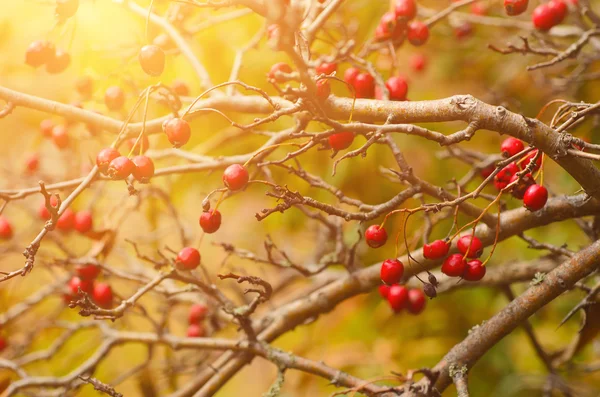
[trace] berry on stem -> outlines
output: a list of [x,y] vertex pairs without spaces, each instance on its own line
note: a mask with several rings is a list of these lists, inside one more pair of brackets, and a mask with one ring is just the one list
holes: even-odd
[[197,324],[204,320],[208,312],[208,309],[206,305],[202,304],[195,304],[190,307],[188,318],[188,319],[189,324]]
[[446,258],[442,265],[441,269],[442,273],[443,273],[450,277],[457,277],[462,276],[466,267],[466,262],[461,254],[452,254]]
[[215,233],[220,228],[221,222],[221,213],[217,210],[210,210],[208,211],[204,211],[201,215],[199,219],[199,223],[202,229],[205,233],[210,234]]
[[435,260],[445,257],[448,253],[450,247],[449,243],[443,240],[436,240],[428,244],[423,244],[423,256],[427,259]]
[[192,270],[198,267],[200,263],[201,259],[200,253],[197,249],[190,247],[184,247],[178,254],[175,263],[177,268],[184,270]]
[[352,145],[354,138],[354,133],[347,131],[343,131],[345,132],[341,132],[333,134],[328,137],[328,141],[331,148],[337,151],[346,149]]
[[368,245],[372,248],[378,248],[382,246],[386,243],[388,237],[385,228],[379,226],[375,224],[368,227],[365,232],[365,238]]
[[542,209],[545,205],[548,199],[548,192],[546,188],[538,184],[534,184],[529,186],[525,192],[523,199],[524,206],[531,211],[536,211]]
[[128,157],[124,156],[119,156],[111,161],[107,170],[107,175],[113,179],[118,180],[126,179],[135,169],[135,165]]
[[132,174],[136,180],[137,180],[141,183],[148,183],[154,175],[155,168],[152,160],[148,157],[143,155],[133,157],[132,161],[135,166],[133,169]]
[[99,307],[107,309],[112,306],[113,296],[112,288],[108,284],[104,283],[96,283],[93,289],[93,298],[95,302]]
[[88,231],[92,230],[93,226],[93,219],[91,211],[83,210],[85,211],[80,211],[75,214],[74,219],[74,227],[78,232],[83,234],[88,232]]
[[174,118],[169,120],[163,125],[163,129],[170,143],[176,148],[180,147],[188,142],[191,136],[191,128],[188,122],[180,118]]
[[387,299],[392,309],[397,313],[406,307],[408,303],[408,290],[406,287],[399,285],[394,285],[390,287],[388,294]]
[[420,313],[424,310],[426,303],[426,298],[424,292],[420,289],[415,288],[408,290],[408,298],[407,309],[410,313],[415,315]]
[[462,254],[469,258],[476,258],[480,257],[483,252],[483,245],[481,241],[478,237],[469,234],[459,238],[457,243],[457,247]]
[[387,259],[382,263],[380,271],[380,276],[383,283],[390,285],[398,283],[402,278],[404,271],[404,266],[402,262],[397,259]]
[[243,189],[247,184],[249,180],[249,176],[248,172],[245,167],[239,164],[232,164],[225,169],[222,179],[224,184],[229,190],[233,191],[237,191]]
[[474,259],[467,262],[465,270],[463,275],[463,279],[470,281],[478,281],[482,279],[485,275],[486,271],[486,268],[479,259]]
[[503,141],[500,147],[503,156],[509,158],[507,157],[511,157],[524,150],[524,145],[522,141],[513,137],[509,137]]
[[159,76],[163,73],[165,66],[165,54],[163,50],[156,45],[147,45],[141,48],[138,58],[140,64],[144,72],[149,75],[154,77]]

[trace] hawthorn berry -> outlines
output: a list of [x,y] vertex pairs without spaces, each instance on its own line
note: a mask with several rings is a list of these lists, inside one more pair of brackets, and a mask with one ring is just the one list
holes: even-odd
[[273,65],[270,70],[268,74],[268,78],[278,83],[284,83],[286,80],[286,78],[280,74],[288,74],[293,72],[291,66],[284,62],[280,62]]
[[79,278],[83,280],[91,280],[95,279],[99,275],[101,271],[101,267],[91,264],[87,264],[89,265],[76,266],[75,270]]
[[201,215],[199,219],[199,223],[202,229],[205,233],[210,234],[215,233],[220,228],[221,222],[221,213],[217,210],[210,210],[208,211],[204,211]]
[[107,170],[107,175],[113,179],[118,180],[126,179],[134,170],[136,166],[128,157],[124,156],[119,156],[111,161]]
[[463,279],[470,281],[479,281],[484,277],[486,272],[486,268],[481,261],[477,259],[474,259],[467,262],[465,270],[463,275]]
[[64,149],[68,147],[69,143],[69,139],[68,130],[65,125],[56,125],[52,130],[52,140],[56,147],[60,149]]
[[57,18],[62,21],[63,21],[74,16],[78,9],[79,5],[79,0],[56,0],[56,6],[55,10]]
[[74,227],[75,215],[74,211],[69,208],[67,208],[59,217],[56,222],[56,228],[62,231],[68,231],[72,229]]
[[[149,146],[150,146],[148,137],[144,134],[138,143],[138,138],[131,138],[126,141],[126,143],[130,151],[134,154],[143,154],[148,150]],[[141,146],[141,151],[140,149]]]
[[528,0],[504,0],[504,7],[507,15],[512,16],[520,15],[521,14],[527,10],[528,4]]
[[378,225],[371,225],[366,229],[365,234],[365,238],[368,245],[372,248],[378,248],[382,246],[386,243],[388,237],[385,228],[381,227]]
[[378,291],[381,297],[385,299],[389,296],[389,291],[391,287],[387,285],[383,285],[383,284],[378,287]]
[[316,73],[319,74],[323,74],[330,75],[334,73],[337,69],[337,65],[336,63],[322,62],[322,63],[318,65],[315,69]]
[[404,271],[404,266],[402,262],[397,259],[386,259],[382,264],[380,270],[380,275],[381,279],[384,284],[391,285],[399,282],[402,278]]
[[443,273],[450,277],[457,277],[462,276],[466,267],[466,262],[461,254],[452,254],[446,258],[442,265],[441,269],[442,273]]
[[187,329],[187,337],[193,338],[198,337],[204,337],[205,333],[205,330],[203,326],[198,324],[190,324]]
[[5,217],[1,216],[0,217],[0,239],[4,240],[12,238],[13,234],[13,232],[12,227],[10,223]]
[[176,263],[176,267],[182,270],[192,270],[198,267],[201,260],[201,256],[198,250],[194,248],[190,247],[184,247],[178,254],[175,263]]
[[373,98],[375,94],[375,80],[373,76],[368,73],[359,73],[354,79],[353,86],[355,90],[357,98]]
[[424,310],[426,303],[426,298],[424,292],[420,289],[415,288],[408,290],[408,297],[407,310],[411,313],[416,315],[420,313]]
[[401,18],[405,20],[411,20],[415,18],[417,12],[417,8],[416,4],[414,0],[396,0],[394,11],[396,18]]
[[93,95],[94,81],[90,76],[82,76],[76,81],[75,86],[77,91],[83,98],[88,99]]
[[180,147],[188,142],[191,136],[191,128],[188,122],[180,118],[172,118],[163,125],[163,129],[170,143],[176,148]]
[[204,320],[208,312],[208,308],[206,305],[202,304],[195,304],[190,307],[188,318],[189,325],[190,324],[197,324]]
[[118,86],[111,86],[106,89],[104,97],[104,101],[107,108],[112,111],[116,111],[121,109],[125,103],[125,94],[123,90]]
[[410,43],[415,46],[420,46],[426,43],[429,37],[429,29],[427,25],[423,22],[419,21],[411,21],[408,25],[407,37]]
[[394,285],[390,287],[388,294],[387,299],[390,305],[394,312],[398,313],[407,306],[408,302],[408,289],[404,286],[398,285]]
[[509,137],[503,141],[500,147],[502,155],[505,157],[511,157],[519,153],[524,149],[524,145],[522,141],[518,139],[513,137]]
[[407,90],[408,92],[408,86],[407,82],[403,77],[397,76],[393,76],[388,79],[385,84],[387,89],[389,90],[389,96],[390,100],[397,101],[402,101],[406,100]]
[[450,247],[449,243],[443,240],[436,240],[428,244],[423,244],[423,256],[427,259],[434,260],[443,258],[447,255]]
[[519,180],[516,174],[511,177],[510,184],[514,182],[518,180],[520,181],[512,187],[511,193],[515,198],[519,199],[523,199],[525,192],[529,186],[535,183],[530,173],[525,175]]
[[163,50],[157,45],[152,44],[150,45],[146,45],[142,47],[139,53],[138,58],[140,65],[145,73],[149,75],[154,77],[159,76],[163,73],[165,66],[165,54]]
[[61,73],[67,69],[71,62],[71,58],[69,54],[65,51],[61,49],[56,49],[56,50],[52,57],[49,58],[46,64],[46,70],[48,73],[55,74]]
[[226,168],[223,174],[222,179],[224,184],[229,190],[233,191],[237,191],[243,189],[247,184],[249,180],[249,175],[247,169],[243,165],[237,164],[232,164]]
[[548,3],[544,3],[535,8],[532,15],[532,21],[535,28],[541,31],[546,31],[550,29],[556,25],[556,17],[554,12],[552,8]]
[[154,175],[155,168],[153,161],[149,157],[142,155],[138,155],[133,158],[132,161],[135,166],[134,167],[132,173],[135,179],[141,183],[148,183]]
[[85,211],[78,211],[74,216],[74,221],[73,225],[75,229],[80,233],[84,234],[92,230],[93,226],[93,219],[91,211],[83,210]]
[[329,79],[321,79],[316,82],[316,95],[319,100],[326,100],[331,94],[331,86],[328,80]]
[[96,164],[101,172],[106,173],[111,162],[116,158],[120,157],[120,154],[115,148],[109,147],[101,150],[97,155],[96,160]]
[[54,55],[55,51],[54,45],[47,41],[33,41],[29,46],[26,51],[25,58],[25,62],[30,66],[36,68],[47,63]]
[[84,280],[79,277],[75,276],[70,280],[68,285],[72,295],[77,295],[79,289],[84,292],[91,294],[94,288],[94,284],[93,280]]
[[25,162],[27,172],[30,173],[34,173],[38,170],[39,166],[39,157],[36,153],[32,154],[28,157],[27,158]]
[[171,87],[172,89],[177,95],[182,96],[188,96],[190,91],[188,86],[184,81],[176,79],[172,82]]
[[357,76],[361,73],[359,69],[354,67],[350,67],[345,71],[344,76],[344,81],[354,87],[355,85],[355,81]]
[[40,130],[43,136],[46,137],[50,138],[52,135],[52,130],[55,126],[54,122],[50,119],[45,119],[40,122]]
[[331,148],[337,151],[346,149],[352,145],[354,138],[354,133],[347,131],[343,131],[345,132],[341,132],[333,134],[328,137],[328,141]]
[[524,206],[531,211],[535,211],[539,210],[544,207],[548,199],[548,192],[546,188],[538,184],[534,184],[529,186],[525,192],[523,199]]
[[414,54],[409,58],[409,62],[410,66],[414,71],[419,72],[423,71],[426,68],[427,64],[427,59],[425,55],[421,54]]
[[478,237],[469,234],[459,238],[457,243],[457,247],[462,254],[469,258],[476,258],[480,257],[483,252],[483,245],[481,241]]
[[93,290],[93,298],[95,302],[99,307],[107,309],[112,306],[113,296],[112,288],[108,284],[104,283],[95,283]]

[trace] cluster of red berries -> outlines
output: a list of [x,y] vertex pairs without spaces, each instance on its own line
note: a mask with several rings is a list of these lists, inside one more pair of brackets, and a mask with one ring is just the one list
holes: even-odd
[[113,295],[112,288],[106,283],[100,282],[96,282],[97,277],[101,274],[101,267],[91,264],[76,267],[75,269],[76,275],[71,278],[67,285],[67,290],[63,295],[64,302],[68,304],[75,300],[80,290],[88,294],[97,305],[102,308],[108,309],[112,307],[113,299]]
[[208,309],[205,305],[201,304],[195,304],[190,307],[188,316],[188,320],[187,337],[205,337],[206,333],[203,323],[208,313]]
[[[148,157],[142,154],[136,156],[131,159],[127,156],[123,156],[114,148],[110,147],[101,150],[96,157],[96,164],[101,172],[116,180],[123,180],[132,175],[135,179],[141,183],[148,183],[154,175],[155,168],[152,160]],[[132,138],[128,143],[134,152],[141,144],[141,150],[143,153],[148,146],[148,141],[143,139],[136,143],[136,138]]]
[[0,240],[7,240],[12,238],[13,234],[12,226],[8,219],[3,216],[0,216]]
[[387,300],[394,312],[397,313],[407,308],[409,313],[418,314],[424,310],[426,304],[425,293],[419,288],[409,289],[405,286],[398,284],[401,280],[404,272],[404,266],[402,262],[397,259],[387,259],[381,264],[380,275],[383,285],[379,286],[379,292],[382,297]]
[[[578,6],[578,0],[555,0],[550,0],[549,2],[538,5],[534,10],[532,14],[532,21],[535,28],[541,31],[546,31],[559,24],[564,20],[568,12],[568,7],[567,2],[571,4],[574,8]],[[513,16],[522,14],[527,10],[528,4],[528,0],[504,0],[504,7],[507,15]]]
[[[66,232],[73,230],[73,229],[82,234],[85,234],[89,232],[93,229],[93,217],[91,211],[85,210],[75,212],[71,208],[67,208],[61,215],[56,222],[56,228],[61,231]],[[38,210],[38,215],[42,220],[46,221],[51,219],[51,215],[47,208],[46,209],[45,201],[42,201]],[[59,204],[55,196],[50,196],[50,203],[54,208]]]
[[71,58],[69,54],[64,50],[56,48],[54,44],[48,41],[33,41],[26,50],[25,59],[26,64],[35,68],[45,65],[47,73],[57,74],[66,70],[70,64]]

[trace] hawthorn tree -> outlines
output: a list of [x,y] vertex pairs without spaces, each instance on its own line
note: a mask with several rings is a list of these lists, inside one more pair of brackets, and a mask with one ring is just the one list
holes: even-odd
[[[77,102],[69,104],[38,95],[34,85],[26,91],[11,89],[7,78],[0,87],[3,122],[35,110],[46,114],[37,128],[6,123],[3,132],[24,131],[53,147],[26,158],[25,168],[10,164],[0,192],[1,286],[7,295],[13,282],[26,292],[2,309],[0,345],[4,395],[65,396],[92,389],[118,397],[121,383],[142,378],[140,395],[205,396],[216,394],[230,379],[257,357],[270,362],[278,372],[265,396],[276,396],[285,386],[289,369],[325,379],[334,395],[438,396],[453,383],[459,396],[468,396],[468,375],[480,357],[521,326],[548,374],[543,386],[544,394],[583,395],[595,385],[573,387],[567,380],[573,373],[598,371],[598,364],[572,361],[598,334],[600,175],[600,147],[586,131],[597,125],[599,104],[587,100],[586,88],[599,77],[596,69],[600,18],[586,0],[422,1],[396,0],[376,5],[366,0],[263,0],[149,1],[115,0],[112,11],[139,18],[143,42],[127,55],[120,68],[108,76],[81,74],[72,90]],[[403,316],[402,326],[410,327],[410,315],[424,316],[453,290],[488,287],[502,292],[510,303],[473,328],[434,365],[398,373],[387,367],[375,378],[366,379],[274,345],[280,337],[314,322],[358,294],[380,295],[389,305],[386,317]],[[410,100],[419,84],[398,71],[409,69],[416,76],[431,66],[433,54],[400,55],[402,49],[442,43],[446,50],[459,52],[482,43],[469,41],[481,31],[490,32],[488,48],[476,49],[525,79],[529,91],[538,84],[554,94],[531,114],[514,104],[522,98],[489,91],[487,102],[467,94],[432,100]],[[44,10],[55,16],[53,31],[22,49],[26,71],[50,80],[55,75],[73,73],[80,54],[70,49],[86,26],[77,25],[78,13],[98,1],[58,0]],[[209,62],[227,67],[229,77],[218,84],[199,55],[198,35],[208,28],[253,17],[261,26],[233,58],[220,52],[211,54]],[[582,327],[568,347],[554,352],[543,346],[528,318],[567,291],[577,301],[557,327],[582,311]],[[129,344],[145,347],[142,360],[112,378],[99,376],[98,368],[123,360],[111,353]],[[257,224],[271,220],[276,225],[292,215],[305,236],[289,243],[280,233],[265,236]],[[281,57],[257,82],[242,77],[256,66],[247,59],[251,53]],[[552,244],[552,236],[529,233],[554,223],[576,230],[563,245]],[[531,250],[507,264],[501,242],[522,239]],[[190,65],[195,81],[165,79],[176,58]],[[443,168],[442,176],[422,173],[423,152]],[[361,11],[378,15],[372,27],[354,24]],[[234,241],[242,233],[263,242],[248,249]],[[504,134],[497,149],[475,143],[492,139]],[[58,359],[68,362],[56,371],[40,364]],[[181,198],[181,189],[190,190],[192,215]],[[87,351],[81,337],[93,331],[93,349]],[[153,373],[168,377],[168,382],[153,381]],[[520,53],[530,66],[514,60]]]

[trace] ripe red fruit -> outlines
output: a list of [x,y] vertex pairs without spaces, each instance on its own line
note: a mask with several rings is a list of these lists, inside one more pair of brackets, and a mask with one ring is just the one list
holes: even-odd
[[191,128],[188,122],[180,118],[174,118],[169,120],[163,125],[163,129],[166,134],[169,141],[176,149],[180,147],[188,142],[191,136]]
[[385,84],[389,92],[389,96],[390,100],[398,101],[402,101],[406,100],[406,97],[408,89],[408,85],[405,79],[401,77],[397,76],[393,76],[388,79]]
[[7,219],[2,216],[0,216],[0,239],[10,239],[13,235],[12,227],[10,223]]
[[79,5],[79,0],[56,0],[56,15],[59,20],[63,21],[74,16],[78,9]]
[[287,63],[281,62],[273,65],[270,70],[268,74],[268,78],[278,83],[282,83],[286,81],[286,78],[280,75],[280,73],[288,74],[293,72],[292,68]]
[[426,303],[426,298],[424,292],[420,289],[415,289],[408,290],[408,301],[407,308],[409,312],[416,315],[420,313],[424,310]]
[[423,244],[423,256],[427,259],[435,260],[445,257],[448,253],[450,247],[449,243],[443,240],[436,240],[428,244]]
[[96,159],[96,163],[99,168],[101,172],[106,173],[108,169],[110,163],[115,159],[121,155],[115,148],[109,147],[110,148],[105,148],[100,151],[97,155]]
[[524,150],[524,145],[522,141],[513,137],[509,137],[503,141],[500,147],[502,155],[506,157],[511,157]]
[[555,15],[552,8],[550,7],[548,3],[538,5],[534,10],[532,16],[532,21],[535,28],[541,31],[546,31],[555,26]]
[[[511,190],[511,194],[518,199],[523,199],[525,192],[529,186],[530,186],[536,182],[533,179],[531,174],[528,173],[524,176],[521,179]],[[518,176],[516,174],[511,177],[510,184],[518,180]]]
[[324,74],[329,75],[333,73],[337,70],[337,65],[338,64],[334,63],[323,62],[315,68],[316,73],[319,74]]
[[385,228],[381,227],[381,229],[379,225],[372,225],[366,229],[365,234],[365,238],[368,245],[372,248],[378,248],[382,246],[386,243],[388,237]]
[[135,168],[135,164],[126,156],[119,156],[111,161],[107,170],[107,175],[113,179],[118,180],[125,179],[132,173]]
[[389,285],[397,283],[401,280],[404,272],[404,266],[402,262],[397,259],[387,259],[382,263],[380,271],[380,275],[382,282]]
[[500,190],[506,187],[510,181],[513,175],[519,171],[519,167],[514,162],[509,164],[499,171],[494,178],[494,183],[497,189]]
[[529,186],[525,192],[523,199],[524,206],[531,211],[536,211],[544,207],[548,199],[548,192],[546,188],[538,184],[534,184]]
[[39,165],[39,158],[37,154],[31,154],[26,160],[26,168],[27,172],[31,173],[35,173],[38,169]]
[[133,169],[132,173],[135,179],[142,183],[148,183],[154,175],[155,168],[152,160],[148,157],[143,155],[133,157],[132,161],[135,166]]
[[89,294],[91,294],[93,290],[94,286],[93,280],[85,280],[78,277],[74,275],[69,282],[68,286],[72,294],[75,295],[78,293],[78,289]]
[[100,267],[92,264],[88,264],[88,265],[79,266],[75,268],[75,270],[79,278],[85,280],[91,280],[95,279],[99,275],[101,271]]
[[447,257],[443,263],[441,269],[442,273],[443,273],[450,277],[457,277],[462,276],[466,267],[466,262],[463,258],[463,255],[459,254],[454,254]]
[[221,213],[217,210],[210,210],[208,211],[204,211],[201,215],[199,219],[199,223],[202,229],[206,233],[211,234],[216,232],[220,228],[221,222]]
[[[148,150],[149,146],[149,140],[148,138],[145,134],[140,140],[138,143],[138,138],[132,138],[127,140],[126,143],[130,151],[134,154],[143,154]],[[141,152],[140,149],[140,145],[141,147]]]
[[47,63],[54,55],[54,46],[52,43],[45,41],[33,41],[26,50],[25,59],[26,64],[35,68]]
[[182,270],[192,270],[199,266],[201,259],[200,253],[197,249],[190,247],[184,247],[178,254],[175,263],[176,263],[176,267]]
[[174,80],[172,83],[171,87],[176,94],[180,96],[188,96],[189,94],[189,89],[188,85],[184,82],[180,80]]
[[333,134],[328,137],[328,141],[331,148],[338,151],[346,149],[352,145],[354,138],[354,133],[347,131],[343,131],[345,132],[341,132]]
[[479,259],[474,259],[468,262],[467,262],[465,270],[463,275],[463,279],[470,281],[478,281],[482,279],[485,275],[486,271],[486,268]]
[[552,12],[555,26],[559,24],[563,21],[567,14],[568,8],[566,4],[563,0],[551,0],[548,4]]
[[325,100],[330,96],[331,92],[331,87],[329,81],[326,79],[321,79],[316,82],[316,95],[319,100]]
[[69,54],[65,51],[61,49],[56,49],[56,50],[52,57],[49,58],[46,64],[46,72],[53,74],[57,74],[62,72],[66,70],[70,64],[71,58]]
[[528,0],[504,0],[504,7],[507,15],[512,16],[520,15],[521,14],[527,10],[528,4]]
[[373,98],[375,94],[375,78],[368,73],[360,73],[355,77],[353,86],[355,90],[357,98]]
[[243,189],[247,184],[249,180],[249,176],[248,172],[244,166],[237,164],[232,164],[225,169],[222,179],[225,186],[230,190],[235,191]]
[[378,287],[378,291],[381,297],[385,299],[387,299],[389,295],[389,292],[391,287],[387,285],[381,285]]
[[92,96],[93,92],[93,87],[94,83],[93,79],[89,76],[82,76],[76,81],[75,86],[77,91],[83,98],[88,99]]
[[350,67],[345,71],[344,76],[344,81],[354,87],[355,85],[355,81],[357,76],[361,73],[359,69],[354,67]]
[[46,137],[51,137],[52,135],[52,130],[55,126],[54,122],[50,119],[45,119],[40,122],[40,130],[43,136]]
[[88,232],[88,231],[92,230],[93,226],[93,219],[91,211],[83,210],[85,211],[80,211],[75,214],[74,219],[74,227],[78,232],[83,234]]
[[204,320],[208,312],[208,307],[203,304],[195,304],[190,307],[190,309],[188,319],[189,324],[195,324],[199,323]]
[[415,17],[417,12],[417,8],[416,4],[414,0],[397,0],[396,2],[394,11],[396,15],[396,18],[402,18],[407,20],[411,20]]
[[108,284],[104,283],[96,283],[93,289],[93,298],[96,304],[100,307],[107,309],[112,306],[113,296],[112,288]]
[[[539,151],[536,149],[525,156],[525,158],[520,164],[522,169],[525,169],[533,160]],[[542,156],[539,156],[537,160],[536,160],[532,170],[535,171],[539,170],[542,164]]]
[[165,66],[165,54],[163,50],[155,44],[143,46],[139,53],[138,58],[140,65],[145,73],[149,75],[154,77],[159,76],[163,73]]
[[407,37],[410,43],[415,46],[420,46],[424,44],[428,40],[429,36],[429,29],[427,25],[423,22],[419,21],[413,21],[409,23],[408,28]]
[[58,219],[56,223],[56,228],[62,231],[68,231],[72,229],[74,225],[74,223],[75,213],[69,208],[67,208]]
[[52,141],[59,149],[63,149],[69,146],[69,139],[68,130],[66,126],[62,125],[56,125],[52,130]]
[[204,337],[205,333],[205,331],[204,327],[198,324],[190,324],[187,329],[187,337],[193,338],[196,337]]
[[387,299],[391,307],[396,313],[399,312],[407,306],[408,302],[408,290],[406,287],[399,285],[394,285],[390,287],[388,294]]
[[120,110],[124,106],[125,102],[125,93],[120,87],[116,86],[110,86],[105,92],[104,100],[105,104],[109,110],[114,111]]
[[477,237],[470,234],[462,237],[457,241],[457,246],[460,252],[468,258],[476,258],[480,257],[483,251],[483,245],[481,240]]
[[410,66],[414,71],[419,72],[423,71],[426,68],[427,64],[427,59],[425,55],[421,54],[414,54],[409,58],[409,62]]
[[[42,220],[50,220],[51,218],[50,212],[47,209],[45,205],[45,200],[42,200],[41,204],[38,211],[38,214]],[[50,196],[50,203],[53,207],[57,207],[58,202],[55,196]]]

